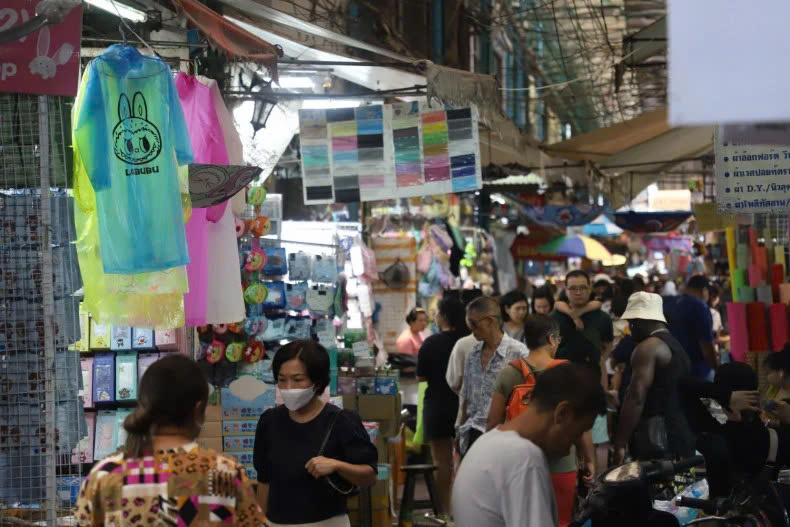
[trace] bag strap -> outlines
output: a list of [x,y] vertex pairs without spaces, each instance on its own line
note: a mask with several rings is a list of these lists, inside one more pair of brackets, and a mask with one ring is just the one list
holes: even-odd
[[326,446],[330,437],[336,421],[338,417],[338,415],[342,412],[339,410],[335,412],[331,420],[328,428],[317,455],[318,457],[323,456]]

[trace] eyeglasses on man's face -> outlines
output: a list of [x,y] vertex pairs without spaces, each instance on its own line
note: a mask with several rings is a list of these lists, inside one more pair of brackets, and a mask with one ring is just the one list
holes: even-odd
[[569,292],[579,294],[584,293],[590,290],[590,286],[574,286],[566,288]]
[[476,319],[469,317],[467,317],[467,324],[468,324],[470,328],[474,328],[478,327],[480,323],[484,320],[488,318],[494,318],[493,315],[486,315],[477,319]]

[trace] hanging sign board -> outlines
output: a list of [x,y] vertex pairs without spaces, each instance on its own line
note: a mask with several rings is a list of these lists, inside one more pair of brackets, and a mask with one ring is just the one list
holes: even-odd
[[[61,24],[46,26],[17,40],[0,45],[0,92],[9,92],[48,95],[75,96],[77,92],[80,60],[80,43],[82,23],[82,7],[78,6],[72,10]],[[42,0],[5,0],[0,8],[0,33],[35,18],[35,9]]]
[[721,127],[717,127],[714,137],[716,189],[716,201],[719,214],[778,213],[790,211],[790,145],[766,145],[727,141],[723,139]]

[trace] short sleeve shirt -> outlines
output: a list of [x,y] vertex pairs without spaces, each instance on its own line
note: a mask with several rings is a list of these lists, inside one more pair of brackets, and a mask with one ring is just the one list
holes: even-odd
[[499,346],[483,371],[481,361],[481,355],[484,342],[478,342],[474,350],[467,358],[464,372],[463,397],[467,405],[467,421],[460,426],[461,438],[461,451],[465,452],[467,433],[471,428],[485,433],[495,382],[501,370],[509,361],[528,356],[528,351],[525,345],[504,334]]
[[260,482],[269,484],[267,516],[272,522],[279,524],[296,524],[317,523],[346,513],[346,498],[332,489],[324,479],[316,479],[309,474],[305,467],[308,461],[317,456],[333,416],[339,412],[325,449],[323,456],[356,465],[369,465],[376,471],[378,454],[367,433],[358,414],[327,404],[317,417],[306,423],[297,423],[290,418],[287,407],[281,406],[265,411],[257,425],[253,456],[253,461]]
[[614,330],[611,317],[599,309],[585,314],[581,318],[584,325],[584,330],[578,330],[573,321],[568,315],[555,311],[550,314],[557,322],[560,327],[562,341],[556,355],[557,359],[566,359],[575,363],[588,364],[597,368],[600,368],[600,358],[603,344],[614,342]]
[[712,342],[714,338],[713,327],[713,321],[709,306],[701,300],[690,295],[675,296],[670,301],[664,300],[664,312],[670,332],[678,341],[691,359],[693,374],[703,379],[708,377],[712,369],[704,357],[700,342]]

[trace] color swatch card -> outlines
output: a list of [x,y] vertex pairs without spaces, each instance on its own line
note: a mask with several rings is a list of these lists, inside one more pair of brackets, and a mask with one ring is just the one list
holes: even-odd
[[420,112],[418,103],[414,102],[398,103],[392,105],[392,123],[397,194],[399,196],[419,195],[425,182],[423,171],[423,162],[421,144]]
[[300,111],[300,123],[303,185],[306,204],[365,201],[470,191],[478,189],[482,186],[479,146],[477,107],[449,109],[410,102],[354,108]]
[[333,183],[330,162],[330,139],[328,133],[326,110],[299,110],[300,124],[300,146],[302,162],[302,169],[304,200],[305,204],[326,204],[334,202]]

